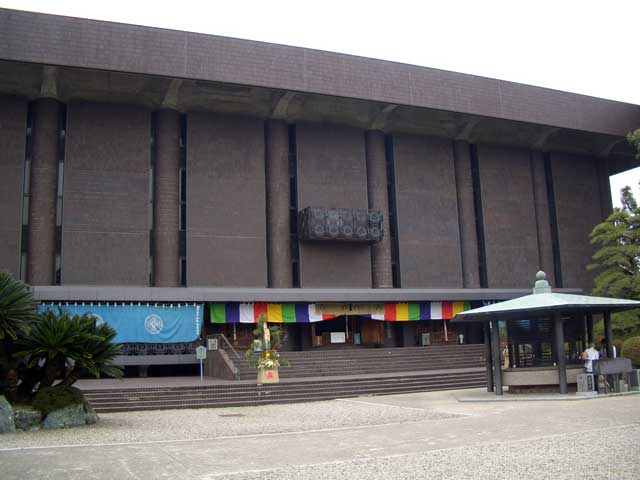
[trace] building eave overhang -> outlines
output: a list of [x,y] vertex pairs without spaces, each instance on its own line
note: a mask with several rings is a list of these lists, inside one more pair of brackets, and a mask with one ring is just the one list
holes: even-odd
[[[350,288],[295,288],[290,289],[260,288],[154,287],[88,286],[34,286],[32,290],[37,301],[65,302],[70,301],[89,301],[104,302],[111,301],[134,302],[220,302],[315,303],[321,302],[330,303],[372,303],[395,302],[447,301],[491,301],[508,300],[530,294],[530,289],[464,289],[460,288],[434,289],[394,289]],[[571,293],[581,293],[581,289],[559,289],[558,292]]]
[[442,70],[310,49],[188,32],[5,9],[0,9],[0,60],[37,64],[88,69],[225,83],[362,100],[382,103],[432,109],[623,137],[640,124],[640,106],[561,91]]

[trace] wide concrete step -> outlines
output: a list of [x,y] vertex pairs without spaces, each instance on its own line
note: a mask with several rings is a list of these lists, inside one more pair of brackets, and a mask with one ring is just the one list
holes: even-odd
[[[255,385],[245,389],[223,390],[189,389],[182,391],[150,392],[141,391],[137,392],[109,392],[87,394],[86,398],[93,403],[98,403],[118,401],[157,401],[161,399],[186,398],[218,398],[241,397],[251,394],[260,395],[275,395],[288,394],[300,392],[305,393],[309,391],[310,385],[291,384],[287,385],[277,384],[279,385],[263,385],[259,387]],[[417,385],[440,384],[444,382],[474,380],[478,378],[484,378],[484,374],[469,373],[452,376],[424,377],[412,377],[400,379],[393,378],[389,379],[371,379],[364,382],[319,382],[313,386],[313,392],[334,391],[347,389],[366,389],[393,386],[407,387]]]
[[284,383],[269,385],[246,385],[229,388],[194,387],[157,389],[126,389],[110,391],[85,391],[86,397],[98,413],[105,412],[178,408],[194,408],[257,405],[272,403],[288,403],[369,395],[378,395],[460,388],[473,388],[483,385],[485,381],[485,374],[482,370],[452,374],[419,375],[396,377],[343,379],[339,381],[307,381]]
[[[141,405],[129,408],[113,407],[108,407],[97,409],[97,413],[114,413],[126,411],[139,411],[156,410],[179,409],[210,408],[222,408],[252,406],[258,406],[268,404],[278,404],[301,403],[313,401],[333,400],[337,398],[351,398],[363,396],[356,394],[352,395],[347,394],[339,396],[324,396],[310,397],[306,395],[295,398],[262,400],[252,401],[230,402],[221,402],[213,404],[204,403],[200,404],[178,403],[171,403],[159,405]],[[479,382],[475,384],[453,385],[448,387],[426,388],[410,389],[367,394],[368,396],[391,395],[407,393],[428,392],[432,391],[455,390],[481,387],[485,383]]]

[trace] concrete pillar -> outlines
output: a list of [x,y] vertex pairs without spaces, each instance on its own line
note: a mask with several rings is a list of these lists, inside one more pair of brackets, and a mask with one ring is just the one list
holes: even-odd
[[551,285],[555,286],[553,250],[553,246],[551,228],[551,223],[549,213],[549,206],[544,159],[542,152],[535,151],[531,153],[531,165],[534,199],[534,208],[537,231],[539,269],[545,272]]
[[477,236],[473,186],[469,145],[463,141],[455,141],[453,145],[454,151],[455,173],[457,197],[460,238],[463,281],[464,288],[480,288],[480,277],[478,259],[478,241]]
[[291,249],[290,224],[290,181],[288,152],[289,148],[288,127],[284,120],[268,120],[266,124],[266,192],[267,214],[267,242],[268,264],[268,286],[272,288],[289,288],[293,287]]
[[154,285],[161,287],[175,287],[180,285],[179,262],[179,180],[180,158],[180,113],[169,109],[156,112],[155,121],[155,130],[154,201],[153,205],[154,231]]
[[365,145],[367,174],[368,208],[381,211],[383,215],[383,226],[384,234],[381,241],[373,244],[371,248],[372,276],[372,288],[393,288],[391,246],[389,220],[389,203],[384,132],[377,130],[366,130],[365,135]]
[[502,365],[500,351],[499,322],[496,320],[491,320],[491,340],[492,362],[494,369],[494,377],[495,391],[496,395],[503,395],[502,386]]
[[554,347],[558,371],[559,377],[559,389],[561,394],[566,394],[568,390],[567,388],[566,363],[564,353],[564,340],[563,321],[561,316],[558,313],[554,318]]
[[60,105],[58,101],[52,98],[42,98],[33,102],[33,129],[30,190],[27,275],[28,281],[31,285],[52,285],[54,281],[54,269],[56,249],[56,211],[59,137],[59,121]]

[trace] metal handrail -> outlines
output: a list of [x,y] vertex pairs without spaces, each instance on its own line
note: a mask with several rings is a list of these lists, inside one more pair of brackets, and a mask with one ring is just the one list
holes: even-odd
[[217,333],[215,334],[209,335],[208,334],[207,339],[212,338],[216,338],[221,339],[226,346],[225,350],[227,349],[231,351],[239,363],[240,361],[240,357],[229,341],[223,333]]

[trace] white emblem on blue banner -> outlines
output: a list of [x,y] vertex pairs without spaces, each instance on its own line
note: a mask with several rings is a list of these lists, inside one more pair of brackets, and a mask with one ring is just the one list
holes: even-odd
[[94,317],[95,321],[95,325],[99,327],[100,326],[105,323],[104,319],[99,315],[95,313],[89,312],[87,312],[87,315]]
[[149,334],[153,335],[157,335],[162,331],[163,327],[163,320],[159,315],[155,314],[150,314],[145,319],[145,329]]

